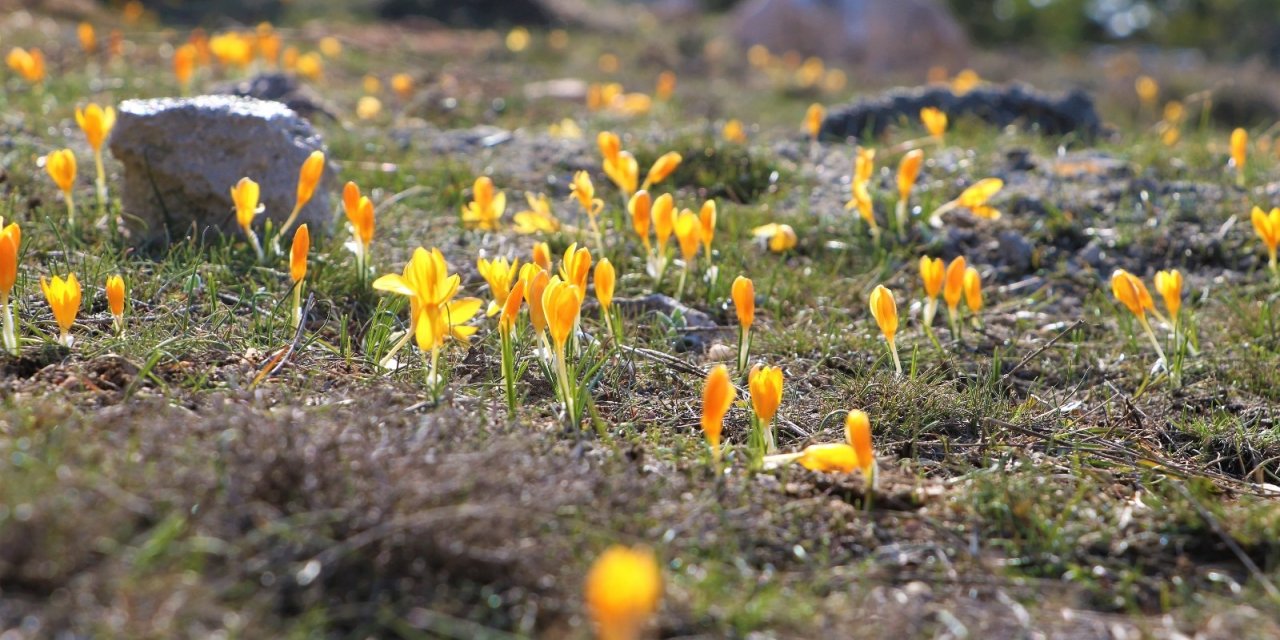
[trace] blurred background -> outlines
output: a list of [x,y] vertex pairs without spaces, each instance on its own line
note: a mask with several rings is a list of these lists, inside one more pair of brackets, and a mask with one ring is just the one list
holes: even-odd
[[[237,22],[247,24],[267,20],[281,24],[338,15],[361,19],[424,18],[459,27],[507,27],[515,25],[548,25],[578,21],[608,20],[608,13],[628,8],[619,5],[645,5],[660,17],[685,19],[689,14],[727,15],[732,25],[759,13],[827,16],[826,29],[837,30],[828,19],[835,15],[845,30],[875,29],[876,17],[892,13],[927,22],[945,20],[960,27],[967,42],[978,49],[1019,47],[1055,54],[1100,44],[1150,45],[1155,47],[1191,49],[1215,61],[1263,60],[1272,66],[1280,62],[1280,1],[1274,0],[349,0],[149,0],[142,4],[162,22],[217,27]],[[0,0],[0,6],[79,11],[94,0]],[[125,0],[112,0],[104,3],[121,7]]]

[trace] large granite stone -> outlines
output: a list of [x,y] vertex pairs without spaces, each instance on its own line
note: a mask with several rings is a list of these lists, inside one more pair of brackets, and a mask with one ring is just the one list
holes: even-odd
[[[313,150],[324,150],[320,136],[307,121],[280,103],[228,96],[204,96],[186,99],[128,100],[119,105],[118,119],[109,144],[110,152],[124,165],[123,210],[130,235],[143,243],[165,243],[188,236],[204,239],[211,233],[238,233],[229,189],[240,179],[247,176],[260,184],[265,213],[254,222],[259,226],[268,217],[282,224],[294,206],[300,166]],[[325,230],[334,218],[328,197],[337,184],[332,167],[327,167],[320,187],[300,215],[298,224],[308,223],[314,233]]]

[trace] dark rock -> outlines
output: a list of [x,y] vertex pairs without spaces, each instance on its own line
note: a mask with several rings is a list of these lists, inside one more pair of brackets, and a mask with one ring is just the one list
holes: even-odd
[[997,238],[1000,255],[1004,263],[1013,268],[1016,272],[1023,273],[1030,270],[1034,254],[1034,246],[1022,234],[1010,229],[999,231]]
[[1001,87],[981,87],[958,96],[947,87],[941,86],[895,89],[875,97],[832,109],[823,121],[820,136],[829,139],[841,139],[880,135],[890,124],[902,122],[918,122],[920,110],[927,107],[936,107],[945,112],[952,121],[961,117],[973,117],[998,127],[1018,124],[1029,130],[1053,136],[1075,134],[1088,139],[1106,132],[1091,98],[1082,91],[1074,91],[1061,95],[1046,94],[1028,86],[1015,84]]
[[453,27],[478,28],[510,27],[519,25],[532,26],[547,26],[559,24],[573,24],[596,27],[619,27],[611,14],[616,12],[605,11],[598,3],[578,0],[380,0],[376,5],[379,16],[390,20],[411,17],[425,17]]
[[548,25],[554,20],[554,13],[540,0],[469,0],[462,2],[455,0],[382,0],[377,7],[378,16],[389,19],[396,19],[412,16],[427,17],[451,26],[468,27],[484,27],[522,25]]
[[[226,96],[203,96],[189,99],[128,100],[120,104],[118,120],[110,140],[110,151],[124,166],[124,184],[121,192],[126,222],[132,236],[144,242],[163,242],[189,234],[202,239],[209,230],[238,234],[229,190],[241,178],[247,176],[259,183],[266,216],[281,224],[294,207],[299,170],[305,159],[315,150],[323,150],[321,138],[306,120],[279,103]],[[298,223],[308,223],[314,233],[324,231],[333,220],[328,195],[335,187],[335,178],[330,168],[309,204],[302,210]]]
[[305,118],[312,120],[318,115],[324,115],[336,121],[335,110],[331,107],[317,94],[292,75],[283,73],[264,73],[247,79],[220,86],[213,91],[214,94],[253,98],[260,100],[279,102]]
[[834,61],[865,65],[875,69],[906,68],[922,68],[937,64],[961,65],[967,54],[968,44],[963,30],[943,4],[934,0],[751,0],[735,8],[732,16],[734,36],[745,46],[761,44],[778,53],[793,51]]

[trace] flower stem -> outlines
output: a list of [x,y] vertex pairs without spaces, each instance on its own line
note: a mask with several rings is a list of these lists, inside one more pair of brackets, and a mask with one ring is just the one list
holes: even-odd
[[738,369],[739,373],[745,375],[749,358],[750,340],[750,329],[744,327],[740,329],[738,356]]
[[107,193],[107,188],[105,171],[101,151],[97,150],[95,154],[96,173],[97,172],[96,182],[98,202],[98,212],[100,217],[105,216]]
[[906,199],[899,199],[896,206],[895,210],[899,236],[905,240],[908,230],[908,203]]
[[894,338],[887,338],[887,342],[895,367],[897,376],[902,378],[903,370]]
[[516,402],[514,360],[514,353],[512,336],[509,330],[500,329],[500,336],[502,351],[502,368],[509,415],[514,417],[516,410]]
[[68,225],[74,228],[75,222],[75,208],[74,199],[71,193],[69,191],[65,194],[65,198],[68,212]]
[[1169,362],[1165,356],[1163,349],[1160,345],[1156,336],[1145,316],[1140,315],[1139,320],[1143,327],[1145,332],[1156,350],[1159,357],[1165,364],[1167,370],[1169,367]]
[[298,217],[303,207],[303,202],[298,202],[278,232],[277,237],[282,237],[292,226]]
[[265,256],[263,250],[256,233],[250,229],[246,228],[246,234],[257,257],[259,263],[265,262]]
[[0,301],[0,304],[3,308],[3,339],[5,349],[12,355],[16,357],[20,354],[20,346],[17,338],[12,306],[6,294],[4,301]]
[[296,329],[301,323],[302,318],[301,299],[301,293],[303,282],[300,280],[294,284],[292,300],[292,321],[291,328]]

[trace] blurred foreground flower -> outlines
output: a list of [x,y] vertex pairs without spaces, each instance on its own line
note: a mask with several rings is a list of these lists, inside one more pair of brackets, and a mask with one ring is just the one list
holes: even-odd
[[629,548],[615,545],[602,553],[592,566],[587,576],[585,588],[586,606],[599,640],[636,640],[641,637],[645,627],[658,608],[662,595],[662,581],[661,570],[652,552],[644,547]]
[[50,281],[41,276],[41,286],[47,301],[50,306],[60,331],[59,342],[65,346],[71,347],[73,342],[70,330],[80,309],[82,292],[81,286],[74,273],[70,273],[65,280],[55,275]]

